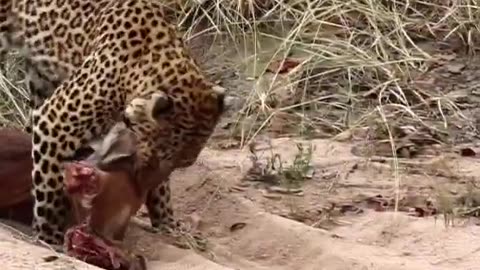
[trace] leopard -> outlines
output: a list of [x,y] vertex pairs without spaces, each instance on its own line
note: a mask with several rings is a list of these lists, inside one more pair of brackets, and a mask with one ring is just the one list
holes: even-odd
[[[32,152],[33,166],[32,175],[34,203],[32,229],[37,239],[53,246],[62,245],[71,207],[64,191],[63,161],[70,159],[90,141],[106,133],[117,121],[124,121],[137,137],[139,168],[147,170],[161,166],[170,172],[193,165],[214,131],[225,109],[225,89],[209,80],[191,55],[175,24],[167,20],[161,3],[149,0],[0,0],[0,56],[11,50],[19,50],[26,60],[25,82],[31,96],[30,131],[32,139]],[[158,180],[159,184],[150,190],[144,203],[149,216],[151,228],[175,230],[180,224],[174,215],[171,199],[170,176]]]

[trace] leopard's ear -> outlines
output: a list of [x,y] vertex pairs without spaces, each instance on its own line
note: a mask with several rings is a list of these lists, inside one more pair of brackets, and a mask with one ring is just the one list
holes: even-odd
[[219,112],[223,112],[228,108],[228,104],[226,98],[226,89],[220,86],[216,85],[212,87],[213,92],[212,94],[217,100],[218,110]]
[[147,114],[151,116],[151,118],[157,120],[164,114],[170,112],[173,108],[173,103],[172,99],[165,93],[163,92],[159,92],[152,95],[149,103],[147,103]]
[[147,97],[139,97],[134,99],[128,104],[123,117],[123,122],[127,123],[144,121],[145,120],[156,122],[164,115],[169,112],[173,109],[173,100],[165,93],[160,91],[150,95]]

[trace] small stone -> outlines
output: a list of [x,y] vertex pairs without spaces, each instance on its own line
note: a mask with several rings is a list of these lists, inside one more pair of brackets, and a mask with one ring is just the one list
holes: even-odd
[[457,63],[455,64],[451,64],[447,65],[447,69],[450,73],[455,74],[460,74],[463,69],[465,68],[465,64]]

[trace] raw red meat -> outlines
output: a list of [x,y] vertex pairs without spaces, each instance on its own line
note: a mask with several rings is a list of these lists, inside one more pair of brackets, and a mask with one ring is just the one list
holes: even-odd
[[112,245],[91,232],[86,222],[82,224],[71,228],[65,233],[65,250],[68,255],[76,258],[90,264],[109,270],[128,270],[130,264],[123,253]]

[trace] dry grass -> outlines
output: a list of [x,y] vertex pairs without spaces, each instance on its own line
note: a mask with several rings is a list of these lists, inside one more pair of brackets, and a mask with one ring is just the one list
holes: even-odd
[[[232,134],[240,140],[242,145],[249,145],[260,132],[280,134],[329,137],[337,135],[351,139],[356,138],[354,130],[365,128],[369,131],[360,139],[387,142],[394,159],[393,165],[395,182],[395,210],[398,209],[400,186],[399,164],[397,156],[406,144],[412,143],[416,145],[453,144],[458,140],[469,141],[478,135],[474,119],[467,117],[464,110],[449,93],[457,90],[433,85],[419,86],[417,82],[422,80],[425,73],[462,55],[474,55],[479,38],[480,13],[478,1],[468,0],[451,1],[443,0],[426,1],[332,0],[261,1],[255,0],[242,0],[188,1],[176,0],[171,6],[188,40],[201,35],[214,35],[217,41],[227,43],[233,50],[237,65],[245,77],[253,81],[252,88],[241,94],[247,97],[242,110],[237,116]],[[298,65],[287,72],[280,72],[283,64],[294,61]]]
[[[441,134],[446,134],[449,122],[463,118],[455,104],[439,91],[420,91],[411,87],[412,80],[419,74],[438,62],[438,57],[433,55],[428,42],[446,42],[473,53],[478,39],[479,14],[477,1],[454,1],[440,0],[430,1],[326,0],[322,1],[306,0],[287,1],[275,0],[260,1],[256,0],[171,0],[163,2],[169,15],[177,21],[187,40],[200,36],[214,35],[218,42],[228,42],[238,61],[234,61],[246,77],[253,81],[253,91],[244,94],[249,95],[242,111],[238,116],[238,124],[253,119],[254,124],[240,126],[242,142],[251,141],[259,132],[279,122],[292,122],[275,129],[277,133],[290,132],[289,125],[302,135],[334,135],[355,127],[374,127],[376,135],[387,140],[394,126],[403,126],[409,124]],[[27,96],[16,74],[8,73],[0,78],[0,86],[2,90],[2,122],[22,123],[25,115],[23,101]],[[293,60],[299,65],[285,74],[271,73],[273,64],[285,59]],[[14,71],[17,62],[6,66]],[[22,97],[20,103],[16,97]]]
[[[333,135],[355,127],[374,127],[379,138],[388,139],[393,128],[411,125],[426,132],[448,135],[448,127],[451,121],[466,121],[454,102],[441,91],[422,91],[411,86],[412,81],[420,74],[439,62],[438,52],[432,49],[431,44],[443,42],[468,53],[473,53],[478,36],[479,15],[477,1],[363,1],[313,0],[279,1],[231,1],[179,1],[171,4],[188,39],[209,33],[233,45],[245,75],[254,81],[254,89],[247,94],[248,98],[238,120],[248,120],[249,124],[240,126],[242,141],[249,142],[262,130],[279,124],[273,122],[290,121],[302,135]],[[267,71],[274,63],[287,59],[296,61],[299,65],[287,74],[273,74]],[[279,133],[289,133],[287,124]],[[286,118],[285,113],[292,114]]]
[[7,55],[3,65],[0,69],[0,127],[9,126],[14,126],[19,127],[25,125],[28,114],[28,108],[27,103],[29,99],[29,95],[23,86],[23,81],[21,67],[22,69],[22,60],[13,55]]

